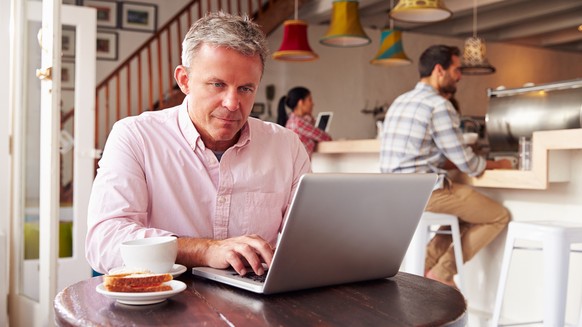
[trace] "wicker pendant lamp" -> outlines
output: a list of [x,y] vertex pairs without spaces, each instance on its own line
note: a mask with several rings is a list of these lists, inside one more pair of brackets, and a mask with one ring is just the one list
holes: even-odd
[[462,74],[467,75],[485,75],[494,73],[496,70],[488,61],[486,57],[486,48],[484,40],[481,38],[477,37],[477,7],[476,0],[474,0],[473,13],[473,36],[466,39],[464,47],[461,69]]

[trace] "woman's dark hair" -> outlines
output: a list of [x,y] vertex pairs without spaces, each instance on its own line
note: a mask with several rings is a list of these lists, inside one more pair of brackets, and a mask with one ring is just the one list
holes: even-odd
[[292,109],[296,107],[299,101],[308,97],[311,93],[307,88],[303,87],[295,87],[288,91],[286,96],[281,97],[279,101],[278,107],[278,111],[277,124],[282,125],[280,126],[285,126],[288,118],[285,106],[287,106]]
[[418,67],[421,78],[427,77],[431,75],[434,68],[439,63],[444,69],[448,69],[452,62],[452,56],[460,56],[460,52],[459,48],[454,46],[438,45],[433,45],[424,51],[421,55],[419,59],[419,65]]

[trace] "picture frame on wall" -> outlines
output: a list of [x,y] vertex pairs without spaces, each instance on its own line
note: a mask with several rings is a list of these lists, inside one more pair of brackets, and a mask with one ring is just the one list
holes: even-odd
[[97,27],[102,28],[117,28],[118,24],[118,19],[117,21],[118,13],[118,2],[114,1],[104,0],[83,0],[83,6],[95,8],[97,11]]
[[96,34],[96,58],[99,60],[112,60],[114,61],[118,59],[118,33],[109,31],[100,31],[98,30]]
[[61,89],[66,90],[73,90],[75,85],[75,63],[73,62],[62,62],[61,69]]
[[63,58],[74,58],[75,56],[76,45],[75,44],[76,30],[73,28],[67,27],[63,27],[62,32],[62,43],[61,45],[62,49],[61,53]]
[[121,2],[120,29],[145,32],[155,32],[157,28],[157,5],[153,4],[130,2]]

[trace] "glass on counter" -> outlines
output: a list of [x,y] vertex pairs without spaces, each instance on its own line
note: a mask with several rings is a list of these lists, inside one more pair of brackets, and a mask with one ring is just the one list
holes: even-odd
[[531,170],[531,165],[532,157],[531,159],[532,151],[532,146],[531,139],[523,136],[519,138],[519,146],[518,150],[519,158],[518,164],[519,170]]

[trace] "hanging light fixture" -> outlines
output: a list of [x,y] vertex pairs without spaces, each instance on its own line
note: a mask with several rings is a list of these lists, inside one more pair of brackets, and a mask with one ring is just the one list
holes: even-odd
[[[370,62],[370,64],[388,66],[398,66],[410,64],[412,62],[404,52],[402,44],[402,34],[400,30],[394,29],[393,20],[390,19],[389,29],[385,29],[381,32],[380,47],[375,57]],[[390,8],[394,7],[390,1]]]
[[283,61],[290,61],[303,62],[317,60],[319,57],[310,47],[307,36],[307,28],[308,26],[306,22],[298,19],[298,1],[295,0],[295,20],[288,20],[284,22],[284,34],[280,49],[273,54],[273,59]]
[[449,9],[445,7],[441,0],[400,0],[394,9],[389,14],[391,18],[402,21],[417,23],[427,23],[441,21],[450,17],[452,13]]
[[462,64],[460,68],[463,75],[482,75],[494,73],[496,70],[488,61],[486,57],[486,48],[484,40],[478,37],[477,36],[477,5],[476,0],[474,0],[473,9],[473,36],[466,39],[463,52]]
[[320,43],[324,45],[338,47],[354,47],[363,46],[371,43],[371,39],[366,34],[361,25],[358,12],[359,2],[355,0],[339,0],[333,2],[331,23],[326,35],[320,39]]

